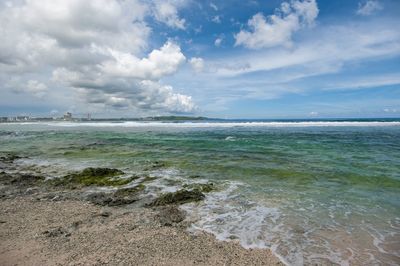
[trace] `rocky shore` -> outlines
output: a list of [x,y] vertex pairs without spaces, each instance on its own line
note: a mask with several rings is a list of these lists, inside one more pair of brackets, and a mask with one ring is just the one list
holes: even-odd
[[104,168],[88,168],[73,173],[69,173],[60,178],[49,179],[37,174],[18,171],[13,162],[21,158],[13,154],[1,154],[0,159],[0,265],[283,265],[269,250],[254,249],[246,250],[234,241],[228,242],[217,241],[212,235],[202,232],[191,234],[185,229],[192,223],[187,218],[185,212],[180,209],[178,205],[203,200],[214,188],[214,184],[190,184],[177,191],[154,196],[146,194],[146,184],[152,177],[126,176],[120,169]]

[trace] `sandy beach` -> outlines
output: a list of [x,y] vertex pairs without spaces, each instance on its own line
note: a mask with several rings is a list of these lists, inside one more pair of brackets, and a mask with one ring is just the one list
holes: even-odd
[[[39,177],[25,174],[9,174],[1,171],[0,202],[0,264],[5,266],[12,265],[283,265],[268,249],[245,249],[233,241],[227,242],[217,241],[212,235],[205,233],[189,234],[186,229],[191,222],[186,220],[184,211],[180,210],[178,204],[169,204],[162,206],[144,206],[140,203],[126,204],[131,202],[126,196],[113,201],[101,201],[101,197],[82,196],[82,190],[50,186]],[[12,160],[6,158],[1,165],[11,164]]]

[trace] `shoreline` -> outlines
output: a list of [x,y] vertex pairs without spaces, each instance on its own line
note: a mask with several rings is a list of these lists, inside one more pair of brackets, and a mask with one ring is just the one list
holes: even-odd
[[40,177],[16,172],[12,174],[2,171],[16,158],[3,158],[0,176],[0,259],[3,265],[285,265],[268,249],[246,249],[234,241],[219,241],[212,235],[205,232],[190,233],[186,230],[192,221],[188,221],[185,212],[178,207],[187,200],[193,200],[191,194],[185,194],[175,203],[173,199],[160,197],[150,205],[148,199],[142,201],[137,199],[137,191],[120,189],[125,193],[114,194],[111,199],[101,194],[90,194],[84,189],[50,185]]

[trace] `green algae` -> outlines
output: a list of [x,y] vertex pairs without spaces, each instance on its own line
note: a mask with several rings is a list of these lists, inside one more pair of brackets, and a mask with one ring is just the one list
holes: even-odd
[[183,189],[175,192],[167,193],[163,194],[156,199],[151,203],[150,202],[150,206],[160,206],[174,204],[182,204],[191,202],[195,202],[203,200],[206,196],[201,192],[197,190],[187,190]]
[[131,196],[143,191],[146,187],[144,184],[141,183],[137,185],[138,186],[127,188],[121,188],[117,190],[114,194],[114,196],[121,197],[126,197]]
[[67,186],[71,187],[82,186],[120,186],[125,185],[133,181],[137,177],[135,176],[128,178],[119,178],[117,177],[124,174],[124,172],[120,170],[111,168],[87,168],[80,172],[71,174],[66,176],[62,178],[54,179],[50,181],[53,185],[60,186]]
[[195,190],[199,191],[203,193],[208,193],[215,190],[215,186],[214,183],[208,183],[202,184],[198,183],[195,183],[191,184],[185,184],[182,186],[186,189]]

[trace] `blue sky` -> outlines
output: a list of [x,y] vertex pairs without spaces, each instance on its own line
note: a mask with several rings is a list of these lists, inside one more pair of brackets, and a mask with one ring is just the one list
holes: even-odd
[[232,1],[157,0],[151,1],[128,0],[124,1],[91,0],[84,2],[76,0],[5,1],[0,8],[0,30],[5,39],[0,45],[0,78],[1,84],[0,115],[59,115],[68,110],[78,115],[90,112],[95,117],[131,117],[151,115],[182,114],[229,118],[302,118],[357,117],[400,117],[400,0],[352,0]]

